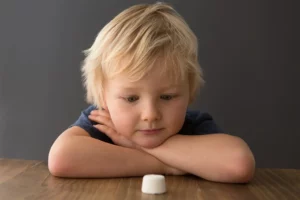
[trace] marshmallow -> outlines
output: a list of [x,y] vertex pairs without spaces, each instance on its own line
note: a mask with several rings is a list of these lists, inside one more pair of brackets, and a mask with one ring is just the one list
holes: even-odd
[[143,177],[142,186],[142,192],[148,194],[161,194],[166,192],[166,190],[165,177],[162,175],[148,174],[150,175],[146,175]]

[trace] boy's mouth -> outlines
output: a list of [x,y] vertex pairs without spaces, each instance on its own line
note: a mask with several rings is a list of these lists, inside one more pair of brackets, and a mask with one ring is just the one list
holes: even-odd
[[146,129],[138,130],[144,134],[156,134],[160,132],[160,131],[164,129],[162,128],[159,128],[155,129]]

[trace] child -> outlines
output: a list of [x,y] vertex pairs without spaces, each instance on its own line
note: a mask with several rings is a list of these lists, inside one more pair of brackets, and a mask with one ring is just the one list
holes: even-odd
[[149,5],[139,5],[133,6],[120,13],[101,30],[94,43],[86,52],[86,58],[82,67],[84,82],[87,92],[87,101],[92,105],[82,112],[78,120],[70,127],[61,134],[53,144],[49,153],[49,170],[54,176],[67,177],[117,177],[140,176],[153,173],[175,175],[192,174],[211,181],[238,183],[247,182],[252,179],[255,169],[255,163],[253,155],[246,143],[240,138],[223,133],[217,126],[209,114],[195,111],[188,111],[187,107],[194,99],[198,90],[204,83],[197,56],[197,38],[183,19],[170,5],[163,3],[157,3]]

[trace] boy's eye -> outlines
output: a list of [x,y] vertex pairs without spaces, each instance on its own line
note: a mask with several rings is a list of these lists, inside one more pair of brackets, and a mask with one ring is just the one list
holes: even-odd
[[164,100],[170,100],[175,97],[174,96],[174,95],[161,95],[160,98]]
[[136,96],[129,96],[131,97],[126,97],[125,100],[131,103],[137,101],[139,98]]

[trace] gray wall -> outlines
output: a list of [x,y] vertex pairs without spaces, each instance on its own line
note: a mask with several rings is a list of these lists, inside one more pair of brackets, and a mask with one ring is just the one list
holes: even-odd
[[[256,157],[258,167],[300,168],[299,127],[300,96],[299,91],[300,80],[299,55],[299,11],[299,1],[252,1],[219,1],[215,0],[205,1],[169,1],[185,18],[199,38],[200,47],[199,51],[200,61],[205,73],[206,85],[197,101],[191,106],[211,113],[220,126],[229,133],[242,137],[250,146]],[[83,58],[82,51],[90,46],[99,30],[113,17],[122,10],[133,4],[152,1],[92,0],[88,1],[80,0],[25,1],[11,0],[0,2],[0,144],[0,157],[46,160],[49,149],[55,138],[78,117],[81,110],[87,106],[84,101],[84,92],[81,83],[80,65]]]

